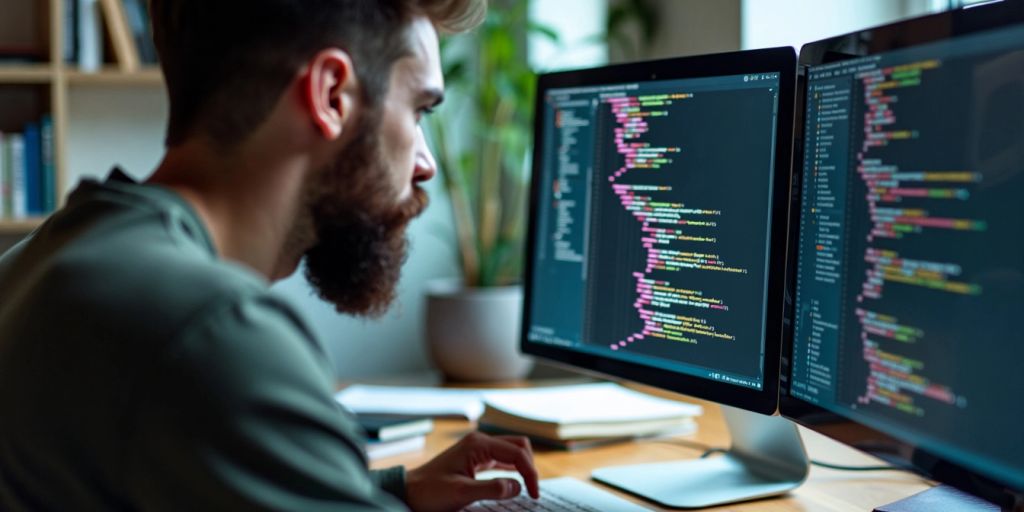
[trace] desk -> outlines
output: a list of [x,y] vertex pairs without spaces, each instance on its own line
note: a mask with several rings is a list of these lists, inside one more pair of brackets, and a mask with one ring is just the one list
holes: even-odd
[[[929,488],[930,483],[913,474],[899,471],[865,472],[846,472],[813,467],[807,482],[791,494],[778,498],[723,506],[705,510],[754,511],[869,511],[877,506],[895,501]],[[698,418],[698,431],[697,435],[659,440],[646,440],[599,447],[575,452],[537,450],[535,460],[542,479],[566,475],[588,481],[591,470],[604,466],[675,460],[698,457],[701,452],[672,440],[695,442],[715,446],[727,446],[729,438],[719,408],[716,404],[686,397],[688,402],[701,404],[704,408],[704,415]],[[419,453],[408,454],[375,461],[372,466],[376,469],[396,465],[419,466],[476,428],[474,424],[463,420],[440,419],[435,421],[435,431],[428,436],[426,449]],[[880,465],[879,461],[801,427],[801,433],[811,458],[836,464],[851,465]],[[678,397],[642,387],[643,391],[672,398]],[[654,505],[613,490],[621,495],[650,507]],[[592,481],[593,485],[610,488]]]

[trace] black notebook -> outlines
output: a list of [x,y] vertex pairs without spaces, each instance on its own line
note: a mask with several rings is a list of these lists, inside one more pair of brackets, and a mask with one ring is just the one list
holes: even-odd
[[428,418],[411,418],[407,416],[380,414],[360,414],[356,415],[357,420],[366,433],[367,439],[382,441],[387,441],[423,435],[433,431],[433,421]]

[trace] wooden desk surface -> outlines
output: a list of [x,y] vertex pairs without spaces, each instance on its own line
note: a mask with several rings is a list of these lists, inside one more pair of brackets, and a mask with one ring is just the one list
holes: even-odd
[[[901,471],[851,472],[812,467],[808,480],[794,492],[782,497],[713,508],[705,510],[755,511],[869,511],[878,506],[898,500],[929,488],[930,483],[915,475]],[[689,398],[683,400],[704,405],[705,414],[698,418],[698,434],[662,440],[646,440],[599,447],[574,452],[537,450],[534,458],[542,479],[566,475],[588,481],[591,470],[605,466],[697,458],[702,451],[685,445],[686,441],[715,446],[728,446],[729,436],[717,404]],[[398,465],[416,468],[475,428],[475,424],[462,420],[435,420],[435,431],[428,436],[426,450],[374,461],[373,468],[380,468]],[[801,427],[801,434],[812,459],[843,465],[880,465],[879,461]],[[590,482],[651,508],[655,506],[590,480]]]

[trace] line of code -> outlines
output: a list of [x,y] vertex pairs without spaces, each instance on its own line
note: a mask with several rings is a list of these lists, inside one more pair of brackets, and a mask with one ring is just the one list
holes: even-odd
[[[886,310],[885,293],[887,286],[895,284],[917,287],[936,293],[978,295],[983,292],[979,285],[961,280],[962,268],[958,263],[904,256],[901,242],[920,236],[931,230],[984,231],[987,223],[982,220],[949,217],[933,213],[972,199],[970,186],[981,182],[981,174],[963,170],[906,170],[900,165],[875,155],[879,150],[899,145],[922,145],[921,130],[899,126],[900,96],[922,86],[929,72],[941,68],[940,60],[927,60],[913,63],[867,71],[858,74],[864,93],[863,143],[856,157],[857,175],[867,189],[866,199],[871,225],[863,258],[868,267],[857,297],[856,320],[859,324],[863,358],[869,369],[864,391],[858,398],[860,404],[877,403],[911,415],[925,416],[925,408],[918,402],[921,397],[956,406],[966,406],[967,399],[957,393],[939,377],[931,374],[925,361],[907,354],[907,346],[926,342],[926,333],[919,327],[905,324]],[[887,249],[877,246],[880,241],[887,241]],[[912,199],[917,207],[905,206]]]
[[646,90],[604,94],[600,99],[596,136],[593,232],[587,342],[614,352],[651,356],[721,370],[711,378],[753,384],[761,373],[767,245],[776,91],[770,86],[764,88],[722,91]]

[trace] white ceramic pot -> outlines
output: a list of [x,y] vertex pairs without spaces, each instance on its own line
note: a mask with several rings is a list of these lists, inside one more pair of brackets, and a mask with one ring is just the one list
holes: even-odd
[[521,379],[532,369],[533,361],[519,352],[523,292],[520,286],[480,288],[464,288],[459,280],[434,280],[427,287],[426,319],[428,352],[434,363],[449,380],[484,382]]

